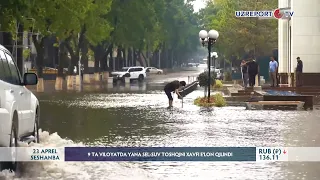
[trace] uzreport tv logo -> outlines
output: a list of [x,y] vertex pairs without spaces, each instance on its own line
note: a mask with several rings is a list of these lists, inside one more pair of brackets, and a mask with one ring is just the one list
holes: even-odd
[[279,9],[275,9],[273,13],[274,17],[274,18],[279,19],[287,19],[291,18],[294,14],[294,12],[288,9],[284,9],[278,8]]
[[235,16],[238,17],[254,17],[263,18],[270,19],[268,18],[285,19],[290,19],[294,14],[294,12],[289,9],[285,8],[279,8],[272,11],[235,11]]

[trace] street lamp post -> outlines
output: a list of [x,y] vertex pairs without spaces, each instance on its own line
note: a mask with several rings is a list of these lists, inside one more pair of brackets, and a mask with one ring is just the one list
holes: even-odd
[[211,77],[211,48],[216,41],[219,36],[219,33],[215,30],[211,30],[208,32],[205,30],[201,30],[199,33],[199,37],[202,44],[204,47],[207,43],[208,51],[208,103],[210,103],[210,95]]

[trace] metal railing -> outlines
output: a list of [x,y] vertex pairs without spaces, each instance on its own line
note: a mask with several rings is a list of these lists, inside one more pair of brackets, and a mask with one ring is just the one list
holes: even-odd
[[192,82],[198,81],[197,78],[197,76],[188,76],[188,83],[186,84],[194,83]]

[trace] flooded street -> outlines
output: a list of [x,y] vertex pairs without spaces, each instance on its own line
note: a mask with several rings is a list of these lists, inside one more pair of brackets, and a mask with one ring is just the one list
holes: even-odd
[[[134,85],[130,88],[122,87],[123,91],[115,94],[110,90],[104,90],[97,92],[70,93],[66,92],[37,94],[41,104],[41,126],[43,130],[40,141],[42,146],[81,146],[85,145],[96,146],[201,146],[239,146],[306,146],[315,147],[320,145],[320,120],[320,111],[249,111],[242,107],[233,107],[215,108],[211,111],[197,107],[192,103],[195,98],[203,95],[203,91],[198,90],[188,95],[184,100],[183,108],[180,100],[175,97],[173,110],[167,110],[167,99],[160,86]],[[287,163],[220,162],[73,162],[63,162],[55,163],[48,162],[44,163],[27,163],[22,165],[21,179],[74,179],[83,180],[87,179],[118,180],[153,180],[157,179],[172,180],[210,180],[215,179],[258,180],[319,179],[320,175],[319,169],[320,163],[303,162]],[[1,176],[11,180],[12,173],[2,172]]]

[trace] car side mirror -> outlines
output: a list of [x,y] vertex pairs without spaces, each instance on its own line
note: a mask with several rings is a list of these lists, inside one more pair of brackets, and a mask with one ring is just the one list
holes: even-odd
[[34,73],[25,73],[23,79],[24,86],[25,85],[36,85],[38,82],[38,78],[36,74]]

